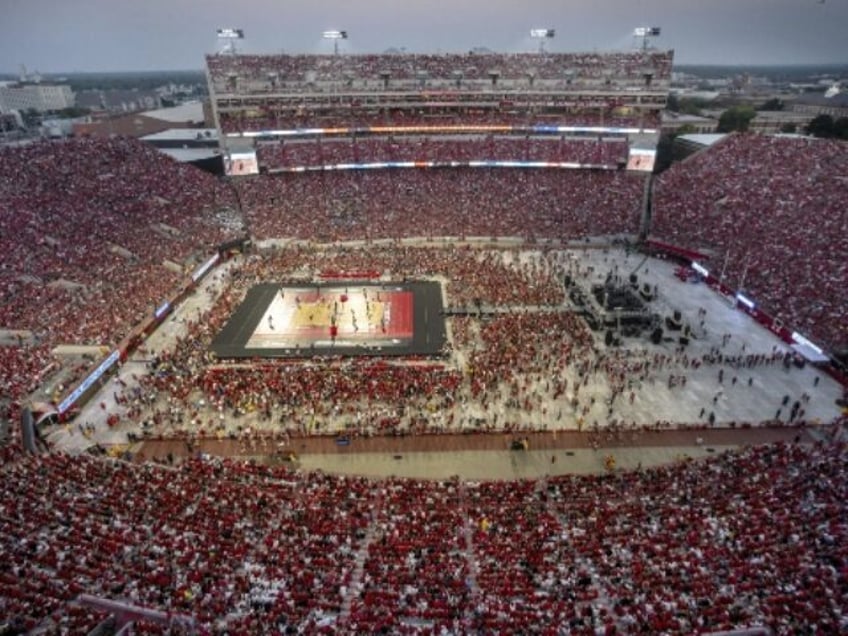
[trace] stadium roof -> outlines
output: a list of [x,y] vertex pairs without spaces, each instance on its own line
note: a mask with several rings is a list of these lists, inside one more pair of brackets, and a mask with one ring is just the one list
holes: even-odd
[[671,122],[684,124],[687,123],[712,123],[717,121],[713,118],[684,113],[679,113],[665,110],[661,112],[661,118],[664,123],[670,123]]
[[202,102],[198,101],[184,103],[174,107],[157,109],[143,112],[141,114],[159,120],[177,123],[184,123],[188,122],[197,123],[202,123],[204,119],[203,107]]
[[220,151],[216,149],[206,148],[157,148],[158,151],[169,156],[179,162],[193,162],[211,158],[220,155]]
[[151,142],[164,141],[193,141],[201,138],[205,140],[218,141],[218,133],[216,129],[202,128],[174,128],[144,136],[141,141]]
[[725,132],[720,134],[691,134],[681,135],[679,138],[691,143],[701,145],[705,147],[708,147],[716,143],[725,137]]

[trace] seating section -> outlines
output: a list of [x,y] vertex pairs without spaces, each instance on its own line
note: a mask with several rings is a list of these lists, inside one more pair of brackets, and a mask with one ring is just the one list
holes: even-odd
[[335,55],[265,55],[231,54],[207,55],[206,60],[213,84],[219,91],[227,89],[233,76],[244,82],[257,84],[267,90],[282,86],[293,87],[325,82],[347,82],[351,80],[364,80],[372,83],[374,89],[383,89],[382,79],[387,76],[391,80],[428,80],[455,83],[457,79],[489,81],[492,70],[502,79],[525,79],[530,75],[539,80],[558,80],[565,86],[587,80],[644,82],[644,74],[647,68],[658,81],[671,79],[672,51],[629,52],[612,53],[524,53],[512,54],[492,53],[400,55],[391,54]]
[[634,234],[638,233],[644,177],[619,171],[563,169],[460,168],[442,169],[409,168],[258,176],[237,183],[250,230],[257,238],[290,237],[323,241],[440,236],[513,236],[529,238],[579,239],[591,236]]
[[346,128],[412,127],[433,128],[437,134],[442,126],[490,126],[498,128],[505,126],[526,127],[557,125],[584,127],[640,127],[655,129],[660,127],[660,104],[654,104],[654,109],[642,112],[621,107],[619,100],[611,99],[601,102],[596,97],[590,100],[578,98],[562,109],[549,112],[534,104],[508,105],[498,101],[491,102],[476,110],[468,112],[458,104],[425,110],[410,108],[389,108],[356,109],[349,104],[310,109],[301,107],[281,110],[273,115],[275,108],[270,104],[259,110],[240,110],[233,108],[219,111],[219,120],[222,131],[226,134],[319,128],[335,129]]
[[360,138],[337,140],[320,140],[259,145],[257,154],[260,164],[270,169],[360,163],[408,161],[463,162],[484,160],[493,161],[521,161],[564,162],[615,167],[626,162],[629,148],[623,139],[582,141],[557,137],[533,138],[522,136],[459,137],[446,136],[442,137],[386,138]]
[[[236,261],[215,305],[184,323],[186,334],[171,348],[150,353],[149,372],[131,387],[115,382],[116,419],[141,436],[181,440],[228,435],[242,444],[270,436],[283,447],[297,435],[400,435],[483,430],[518,431],[554,419],[547,409],[566,395],[579,429],[628,391],[632,380],[652,382],[675,367],[748,367],[780,363],[782,354],[696,355],[624,349],[599,352],[584,321],[564,308],[563,277],[589,274],[541,239],[568,241],[637,234],[646,178],[613,169],[420,168],[290,173],[284,169],[361,162],[514,160],[619,165],[628,151],[623,141],[498,135],[424,136],[259,142],[259,163],[274,172],[226,182],[172,161],[137,141],[79,139],[0,149],[0,331],[0,419],[15,423],[21,401],[61,366],[51,349],[61,343],[111,348],[185,284],[188,274],[222,242],[249,232],[254,239],[301,239]],[[82,592],[196,618],[201,633],[582,634],[709,633],[763,625],[778,634],[848,633],[848,444],[837,442],[753,447],[647,470],[505,482],[350,478],[196,455],[176,466],[51,453],[33,457],[0,445],[0,633],[88,634],[106,615],[73,603]],[[652,236],[711,256],[706,264],[791,326],[830,345],[848,345],[848,247],[844,243],[848,165],[844,142],[736,135],[660,176],[653,191]],[[396,280],[437,277],[444,282],[450,359],[263,360],[254,364],[211,359],[207,347],[254,283],[310,280],[324,272],[380,272]],[[321,93],[351,87],[361,91],[421,91],[426,87],[492,86],[492,76],[515,92],[533,78],[535,88],[624,90],[670,79],[671,53],[631,52],[614,54],[322,55],[220,55],[206,57],[212,86],[218,94]],[[432,113],[347,107],[341,103],[315,117],[313,112],[220,114],[224,132],[313,123],[432,125]],[[499,113],[441,113],[437,123],[537,123],[547,116],[503,104]],[[654,116],[630,113],[616,105],[569,105],[571,123],[629,123]],[[685,422],[629,422],[608,421],[610,439]],[[608,404],[579,391],[597,373],[612,389]],[[444,237],[497,237],[499,249],[450,243]],[[230,424],[249,411],[260,413],[255,431]],[[84,376],[88,362],[66,370],[65,383]],[[504,247],[504,236],[528,239],[522,250]],[[164,634],[164,628],[139,623],[138,634]],[[422,245],[375,240],[419,237]],[[468,316],[494,306],[499,310],[480,320]]]
[[350,616],[351,628],[372,633],[387,630],[394,632],[412,631],[436,624],[456,624],[464,619],[471,593],[468,583],[470,568],[467,556],[466,529],[461,500],[462,485],[456,482],[420,482],[389,479],[375,487],[376,502],[374,523],[370,526],[360,589],[352,600]]
[[172,272],[165,263],[174,263],[180,271],[191,265],[193,257],[208,256],[220,242],[234,235],[234,228],[225,227],[214,214],[216,206],[231,203],[216,180],[206,173],[173,161],[147,145],[128,139],[98,140],[79,139],[62,142],[41,142],[27,146],[0,150],[0,228],[0,250],[3,254],[2,291],[4,300],[0,316],[1,327],[33,330],[53,342],[108,344],[122,335],[121,326],[132,326],[154,304],[167,297],[184,274]]
[[[39,457],[3,456],[0,484],[0,613],[15,631],[41,628],[47,634],[86,633],[104,617],[70,604],[82,592],[196,617],[202,630],[221,633],[335,632],[360,633],[656,633],[685,634],[764,626],[778,633],[842,633],[845,629],[846,516],[848,448],[843,444],[827,446],[780,445],[750,448],[700,461],[682,461],[667,467],[612,475],[559,477],[538,481],[472,483],[338,477],[227,461],[195,459],[176,469],[57,454]],[[156,626],[144,626],[141,633],[162,633]]]
[[[141,380],[146,395],[168,395],[170,404],[180,412],[189,412],[198,392],[222,412],[236,414],[256,410],[270,413],[282,408],[293,430],[315,434],[332,432],[342,421],[355,433],[380,433],[437,432],[465,427],[466,412],[458,404],[472,396],[483,404],[498,395],[500,381],[518,382],[537,370],[551,373],[573,352],[586,353],[593,340],[583,322],[570,313],[548,312],[503,314],[488,324],[482,336],[487,346],[469,360],[474,370],[465,374],[439,360],[401,366],[378,360],[346,360],[341,366],[320,361],[267,361],[249,366],[218,361],[210,366],[204,352],[249,287],[269,279],[284,281],[298,273],[323,271],[363,271],[365,266],[388,273],[397,280],[435,271],[447,279],[448,310],[462,311],[480,306],[537,306],[554,308],[564,300],[559,267],[542,257],[523,263],[514,263],[501,253],[467,249],[381,247],[343,249],[334,254],[304,247],[280,250],[268,258],[254,257],[241,268],[237,279],[216,307],[190,326],[188,334],[171,352],[161,352],[154,370],[159,371]],[[144,417],[151,432],[158,433],[174,426],[170,412],[140,413],[136,421]],[[211,435],[220,432],[201,424],[199,434]]]
[[0,356],[13,360],[10,367],[4,364],[0,376],[3,398],[19,396],[50,363],[47,351],[58,344],[113,346],[183,284],[194,266],[212,254],[219,243],[240,234],[241,220],[219,214],[223,208],[233,208],[233,193],[209,174],[173,161],[137,140],[115,138],[110,140],[79,139],[57,142],[46,141],[0,149],[0,251],[3,263],[0,273],[0,330],[31,331],[36,344],[21,341],[0,349]]
[[806,336],[835,348],[848,346],[848,296],[845,282],[848,278],[848,244],[843,240],[848,199],[848,148],[843,141],[787,138],[736,134],[661,175],[654,189],[651,235],[679,246],[711,253],[708,266],[714,274],[724,271],[724,283],[734,289],[741,288],[767,312]]
[[329,55],[240,55],[224,54],[207,56],[210,89],[216,104],[219,124],[224,134],[321,127],[330,128],[386,126],[500,125],[527,126],[550,124],[657,128],[671,74],[673,51],[632,51],[613,53],[434,54]]

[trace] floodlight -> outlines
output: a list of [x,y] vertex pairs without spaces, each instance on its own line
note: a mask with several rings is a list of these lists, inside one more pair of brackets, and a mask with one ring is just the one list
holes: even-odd
[[539,51],[540,53],[544,52],[544,41],[547,39],[551,39],[555,37],[555,29],[543,28],[534,28],[530,30],[530,36],[535,39],[539,39]]
[[535,28],[530,30],[531,37],[536,38],[553,38],[555,35],[555,30],[553,29]]
[[661,31],[661,27],[638,27],[634,29],[634,37],[655,37],[660,35]]
[[643,50],[647,50],[648,39],[652,37],[658,37],[661,32],[661,27],[638,27],[634,29],[634,37],[638,38],[642,38],[642,46]]
[[338,44],[339,40],[346,40],[348,37],[347,31],[343,30],[329,30],[322,32],[322,37],[325,39],[333,40],[334,48],[334,54],[338,56]]
[[230,28],[218,28],[216,32],[221,48],[222,53],[236,54],[236,40],[244,39],[244,33],[242,29]]
[[242,29],[226,28],[218,28],[217,31],[217,38],[234,39],[244,39],[244,33]]

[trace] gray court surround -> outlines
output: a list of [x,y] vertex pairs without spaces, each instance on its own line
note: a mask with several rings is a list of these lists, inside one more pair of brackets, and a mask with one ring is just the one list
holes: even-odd
[[[269,282],[255,285],[248,290],[245,298],[213,340],[209,349],[219,358],[299,358],[341,356],[439,356],[443,351],[447,340],[441,284],[434,281],[395,281],[343,281],[290,284]],[[328,337],[306,346],[251,346],[251,340],[275,297],[281,291],[304,289],[320,290],[341,287],[354,289],[367,288],[376,293],[383,289],[394,289],[412,292],[413,329],[412,338],[359,339],[354,345],[341,338],[334,343]]]

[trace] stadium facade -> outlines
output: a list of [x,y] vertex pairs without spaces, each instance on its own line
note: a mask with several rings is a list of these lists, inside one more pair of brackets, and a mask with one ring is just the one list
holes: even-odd
[[[631,146],[653,152],[670,83],[673,51],[649,51],[610,53],[523,53],[329,55],[246,55],[227,53],[207,56],[207,74],[214,119],[228,148],[234,152],[250,151],[258,143],[288,139],[374,135],[437,135],[456,134],[606,136],[627,138]],[[652,161],[644,161],[644,151],[631,167],[650,169]]]

